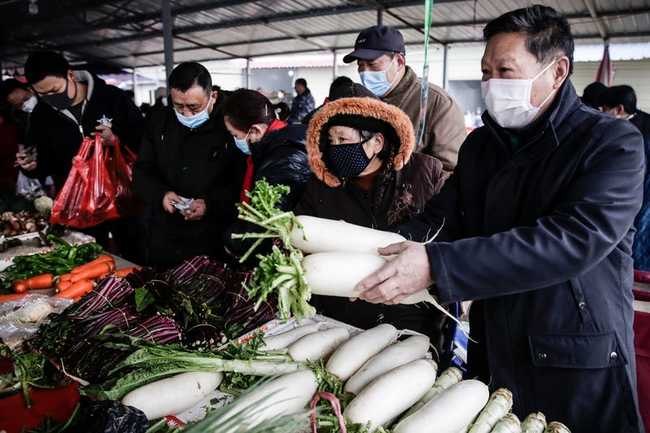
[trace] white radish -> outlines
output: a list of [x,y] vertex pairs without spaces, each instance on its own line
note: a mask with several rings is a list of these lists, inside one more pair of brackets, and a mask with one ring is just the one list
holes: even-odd
[[467,427],[486,404],[490,395],[488,387],[482,382],[475,380],[466,380],[455,384],[427,403],[416,412],[408,416],[398,423],[394,429],[394,433],[425,433],[429,432],[442,433],[456,433],[462,431]]
[[511,409],[513,404],[513,397],[511,392],[504,388],[499,388],[491,395],[487,404],[474,422],[468,433],[490,433],[493,428],[499,420],[505,416]]
[[351,224],[341,220],[335,220],[302,215],[296,218],[300,225],[295,227],[290,234],[291,244],[305,253],[336,252],[354,252],[378,255],[378,249],[396,243],[406,241],[404,237],[396,233],[381,231],[357,225]]
[[292,359],[297,362],[312,361],[317,361],[328,356],[345,341],[349,339],[349,331],[345,328],[337,327],[306,335],[289,346],[288,352]]
[[507,413],[504,417],[500,419],[491,431],[491,433],[521,433],[522,431],[521,423],[517,416],[512,413]]
[[150,421],[168,415],[175,415],[191,408],[197,404],[218,387],[223,378],[222,373],[202,372],[189,372],[167,378],[145,385],[130,392],[122,398],[122,404],[136,408],[142,411]]
[[268,337],[264,337],[264,344],[259,350],[268,351],[277,350],[285,348],[306,335],[317,332],[326,326],[322,323],[312,324],[298,327],[289,331],[276,335]]
[[[385,259],[375,254],[361,253],[331,252],[323,252],[306,256],[302,261],[302,265],[305,275],[305,280],[310,289],[312,294],[329,296],[346,297],[357,297],[361,294],[354,287],[365,278],[377,271],[386,263]],[[422,290],[409,296],[400,302],[404,304],[413,304],[421,302],[436,302],[427,290]]]
[[[318,386],[315,374],[310,370],[302,370],[284,375],[263,384],[236,399],[229,407],[229,411],[222,418],[223,433],[246,432],[250,426],[254,426],[265,420],[275,419],[282,416],[295,414],[304,410],[317,390]],[[256,407],[255,412],[248,416],[245,422],[241,422],[238,416],[243,409]]]
[[462,380],[462,371],[455,367],[449,367],[439,376],[434,385],[423,397],[420,401],[415,404],[407,413],[406,416],[414,413],[431,400],[448,388]]
[[525,419],[522,424],[522,433],[543,433],[546,428],[547,424],[545,415],[540,412],[536,412],[528,415]]
[[376,379],[365,387],[350,403],[344,411],[344,415],[350,422],[369,425],[372,431],[389,423],[420,399],[435,381],[436,371],[435,363],[429,360],[420,359],[394,369]]
[[381,375],[395,368],[421,358],[425,356],[429,348],[430,341],[428,337],[424,336],[412,336],[403,341],[393,344],[368,360],[346,383],[344,389],[347,392],[357,394],[370,382]]
[[381,351],[396,340],[398,336],[398,332],[396,328],[389,324],[382,324],[356,335],[345,342],[335,351],[329,359],[326,365],[326,370],[333,374],[344,381],[351,377],[369,359]]

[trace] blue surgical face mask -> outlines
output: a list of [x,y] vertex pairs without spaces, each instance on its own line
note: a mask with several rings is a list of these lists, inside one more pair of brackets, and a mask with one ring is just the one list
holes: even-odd
[[206,122],[209,118],[208,108],[211,104],[209,102],[204,110],[194,115],[190,116],[186,116],[173,109],[179,122],[183,125],[191,129],[197,128]]
[[233,136],[233,137],[235,144],[239,150],[243,153],[247,155],[251,155],[250,147],[247,141],[247,140],[249,133],[247,133],[245,137],[241,139]]
[[360,77],[363,85],[378,97],[383,97],[390,90],[392,83],[388,80],[387,75],[387,71],[393,63],[391,62],[388,67],[384,70],[380,71],[366,71],[360,72]]

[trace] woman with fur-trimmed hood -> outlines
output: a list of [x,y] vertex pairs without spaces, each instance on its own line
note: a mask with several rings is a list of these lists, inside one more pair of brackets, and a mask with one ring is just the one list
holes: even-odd
[[[407,221],[422,211],[428,200],[440,190],[444,182],[442,162],[431,156],[414,153],[415,141],[413,126],[408,116],[397,107],[369,97],[342,98],[326,104],[314,114],[307,132],[307,149],[312,176],[294,213],[346,221],[350,223],[383,230],[388,230]],[[314,296],[314,302],[320,313],[361,328],[370,328],[379,323],[390,323],[400,329],[407,328],[429,335],[433,344],[438,348],[441,337],[442,315],[436,310],[423,305],[375,305],[360,300],[353,302],[343,298]]]

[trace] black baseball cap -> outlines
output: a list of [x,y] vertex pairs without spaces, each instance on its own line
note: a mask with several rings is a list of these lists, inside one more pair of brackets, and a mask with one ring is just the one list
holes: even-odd
[[403,36],[400,31],[394,28],[385,26],[373,26],[362,31],[357,38],[355,44],[354,51],[343,58],[344,63],[350,63],[359,60],[373,60],[387,53],[405,53],[405,48]]

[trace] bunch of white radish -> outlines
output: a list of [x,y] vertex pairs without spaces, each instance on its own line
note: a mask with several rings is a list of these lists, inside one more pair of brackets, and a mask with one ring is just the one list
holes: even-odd
[[[546,423],[544,415],[540,413],[532,413],[521,423],[511,411],[513,404],[513,394],[505,388],[498,389],[491,396],[486,385],[478,380],[462,380],[462,373],[458,368],[452,367],[446,370],[436,379],[436,364],[426,358],[430,340],[424,336],[413,336],[398,342],[399,333],[393,326],[384,324],[356,335],[344,342],[330,357],[326,365],[327,370],[345,382],[344,390],[356,396],[345,409],[344,414],[349,423],[366,425],[370,431],[389,426],[401,416],[401,420],[391,427],[394,433],[482,433],[545,433]],[[552,423],[555,430],[567,433],[566,427],[558,423]]]
[[[263,239],[280,238],[284,247],[283,251],[276,247],[267,256],[259,256],[260,263],[246,287],[249,295],[260,304],[272,293],[277,293],[280,316],[285,319],[291,316],[301,317],[313,314],[314,310],[308,303],[312,294],[352,298],[361,295],[354,289],[360,282],[386,264],[386,258],[379,255],[378,249],[407,240],[397,233],[381,231],[340,221],[310,216],[296,216],[291,212],[282,211],[276,207],[287,188],[271,185],[261,180],[249,195],[251,203],[242,203],[238,206],[240,219],[256,224],[266,231],[259,233],[233,234],[234,239],[256,239],[255,243],[242,259],[246,259]],[[401,303],[408,304],[427,302],[449,315],[428,291],[424,289],[404,299]]]

